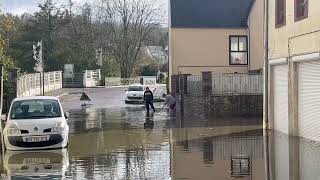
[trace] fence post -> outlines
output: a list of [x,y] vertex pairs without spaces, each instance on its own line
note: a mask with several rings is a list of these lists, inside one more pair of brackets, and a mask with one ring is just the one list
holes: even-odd
[[0,64],[0,115],[2,114],[3,108],[3,96],[4,98],[3,94],[4,90],[3,92],[3,66],[4,65]]
[[180,98],[180,111],[182,117],[184,114],[184,87],[183,89],[184,85],[184,77],[183,75],[179,73],[178,77],[177,75],[178,79],[177,83],[178,85],[178,91]]
[[188,84],[188,76],[190,76],[190,74],[182,74],[183,78],[183,90],[184,94],[188,94],[188,87],[187,82]]
[[176,95],[177,91],[177,85],[178,83],[177,79],[177,75],[172,75],[171,78],[171,93],[172,95]]
[[203,90],[203,95],[207,97],[212,95],[212,73],[210,72],[202,72],[202,81],[203,87],[202,92]]
[[212,88],[212,73],[210,72],[202,72],[202,84],[203,84],[202,88],[204,100],[204,111],[206,115],[210,115],[209,114],[211,110],[211,104]]
[[56,90],[56,71],[54,71],[53,74],[53,89]]
[[28,75],[26,78],[27,82],[27,87],[28,91],[27,91],[29,96],[31,96],[31,78],[30,80],[31,76],[32,75]]
[[6,104],[7,106],[6,111],[7,109],[7,113],[8,111],[12,102],[17,96],[17,83],[18,69],[9,69],[8,74],[8,93],[7,104]]
[[62,71],[59,71],[59,88],[63,88],[63,76]]

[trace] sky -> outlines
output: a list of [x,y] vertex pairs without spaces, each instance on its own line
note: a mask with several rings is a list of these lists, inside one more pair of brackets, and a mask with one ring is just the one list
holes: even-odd
[[[46,0],[0,0],[0,9],[5,12],[9,12],[16,15],[20,15],[26,12],[31,14],[35,12],[39,9],[38,6],[39,3],[42,3]],[[87,1],[89,2],[93,0],[73,0],[73,2],[77,2],[81,4],[83,4],[83,2]],[[55,0],[55,2],[60,3],[64,3],[69,1],[67,0]]]
[[[39,3],[43,3],[46,0],[0,0],[0,9],[4,12],[8,12],[16,15],[20,15],[26,12],[32,14],[38,10],[38,5]],[[81,5],[87,2],[91,3],[95,0],[71,0],[74,2],[78,2],[76,3]],[[68,2],[68,0],[54,0],[55,2],[63,4],[66,2]],[[160,3],[164,5],[164,8],[166,8],[168,0],[159,0],[162,2]]]

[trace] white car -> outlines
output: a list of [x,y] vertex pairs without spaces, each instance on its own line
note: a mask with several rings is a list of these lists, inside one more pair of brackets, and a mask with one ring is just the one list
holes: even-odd
[[126,91],[126,96],[125,103],[143,103],[144,101],[144,95],[145,87],[143,85],[139,84],[132,84],[134,85],[130,85]]
[[48,149],[63,148],[68,145],[68,138],[69,128],[67,121],[69,114],[64,112],[62,108],[61,104],[58,98],[54,97],[44,96],[38,96],[32,97],[16,98],[12,103],[7,117],[7,121],[5,127],[3,131],[3,136],[6,149],[11,150],[19,150],[42,149]]
[[166,87],[161,86],[157,86],[159,87],[155,87],[153,90],[154,100],[156,102],[164,102],[165,100],[166,99],[161,96],[164,94],[166,94]]

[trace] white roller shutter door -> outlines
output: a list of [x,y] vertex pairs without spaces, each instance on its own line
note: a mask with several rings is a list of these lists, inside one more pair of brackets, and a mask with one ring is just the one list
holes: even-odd
[[299,135],[303,137],[309,138],[315,140],[320,140],[320,61],[311,61],[309,62],[301,62],[298,67],[299,67],[298,91],[298,95],[299,121],[298,125],[299,131]]
[[284,133],[288,133],[288,65],[274,65],[276,66],[272,66],[273,76],[273,90],[274,110],[274,129],[278,131],[280,131]]

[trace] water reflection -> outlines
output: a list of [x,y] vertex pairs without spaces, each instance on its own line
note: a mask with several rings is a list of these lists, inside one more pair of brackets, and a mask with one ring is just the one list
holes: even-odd
[[250,125],[245,125],[245,118],[209,119],[194,119],[183,116],[173,117],[163,110],[147,117],[142,106],[130,106],[121,108],[97,109],[89,108],[70,111],[71,115],[69,122],[71,132],[70,137],[69,148],[62,150],[15,152],[8,151],[2,154],[1,167],[0,171],[3,177],[10,177],[14,179],[46,179],[174,179],[178,179],[257,180],[269,179],[274,180],[313,180],[320,177],[320,144],[302,139],[290,137],[276,133],[268,133],[264,137],[260,124],[253,123],[257,121],[248,119]]
[[255,136],[256,132],[247,132],[245,136],[241,133],[230,136],[196,138],[191,138],[196,136],[194,131],[191,129],[180,129],[175,136],[177,139],[190,139],[188,140],[179,141],[173,144],[173,173],[172,175],[173,179],[219,179],[223,180],[228,179],[247,179],[260,180],[265,178],[264,167],[263,140],[263,136]]
[[43,151],[5,151],[3,162],[4,172],[6,172],[6,175],[12,179],[61,179],[66,177],[66,173],[69,166],[68,150],[64,149],[60,150]]
[[268,148],[267,159],[269,163],[270,175],[270,179],[279,180],[312,180],[320,178],[320,142],[313,142],[307,139],[302,139],[295,137],[289,137],[283,134],[276,133],[270,132],[268,137]]
[[145,118],[144,128],[147,129],[153,129],[154,127],[153,114],[149,115],[148,114]]

